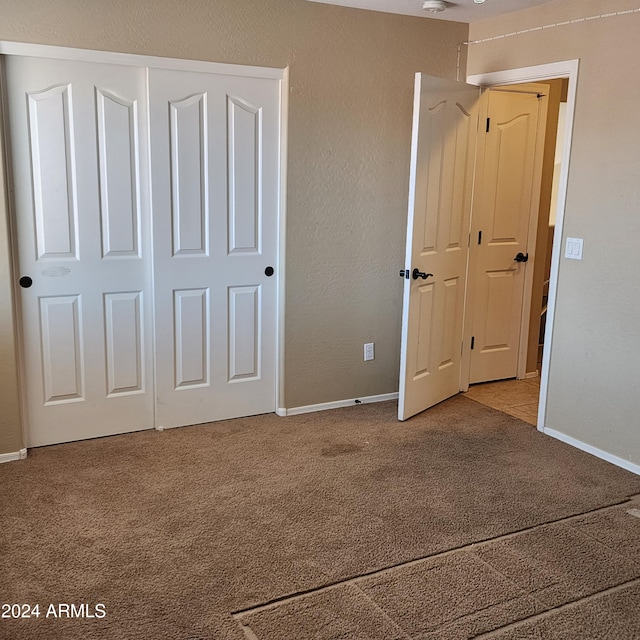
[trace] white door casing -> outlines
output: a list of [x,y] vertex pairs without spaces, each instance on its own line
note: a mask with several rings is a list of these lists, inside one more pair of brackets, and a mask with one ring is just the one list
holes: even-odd
[[[552,255],[547,313],[541,375],[540,401],[538,411],[537,426],[538,430],[561,438],[559,432],[549,429],[546,424],[546,412],[549,383],[550,357],[554,335],[554,324],[560,261],[561,257],[564,220],[573,131],[573,124],[576,102],[579,65],[579,60],[575,59],[541,65],[479,74],[468,77],[468,81],[474,84],[487,87],[542,81],[549,79],[568,78],[567,109],[557,207],[555,214],[556,221]],[[468,360],[464,366],[468,366]]]
[[[403,309],[398,417],[404,420],[459,392],[462,354],[463,323],[470,217],[480,88],[416,73],[405,270]],[[431,276],[413,278],[414,269]]]
[[[528,334],[531,281],[535,256],[535,242],[540,194],[547,102],[545,85],[529,85],[515,89],[491,89],[485,93],[486,117],[484,112],[480,122],[488,124],[479,136],[470,251],[468,305],[470,358],[469,369],[469,383],[517,377],[519,358],[526,358],[526,340],[521,351],[521,337]],[[517,254],[529,257],[529,262],[516,262]]]
[[26,446],[36,446],[153,427],[149,216],[146,169],[146,94],[144,70],[133,67],[10,56],[6,62],[9,132],[13,158],[14,203],[20,276],[32,278],[32,287],[19,289],[28,429]]
[[149,69],[149,78],[154,248],[157,426],[164,428],[275,411],[276,400],[277,278],[264,272],[268,268],[277,269],[279,187],[280,183],[280,83],[274,80]]

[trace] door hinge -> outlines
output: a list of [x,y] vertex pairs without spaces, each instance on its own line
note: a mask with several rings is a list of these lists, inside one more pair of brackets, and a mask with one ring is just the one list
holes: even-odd
[[490,119],[491,118],[487,117],[486,122],[486,132],[488,133],[490,130]]
[[480,245],[482,241],[482,231],[479,231],[478,234],[478,245]]
[[475,339],[474,335],[471,339],[471,349],[474,350],[475,344]]

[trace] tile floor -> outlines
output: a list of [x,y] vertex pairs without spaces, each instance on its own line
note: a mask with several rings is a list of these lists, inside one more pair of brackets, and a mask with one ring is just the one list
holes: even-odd
[[536,427],[540,385],[540,377],[523,380],[507,380],[477,384],[471,386],[465,396],[480,403],[518,418]]

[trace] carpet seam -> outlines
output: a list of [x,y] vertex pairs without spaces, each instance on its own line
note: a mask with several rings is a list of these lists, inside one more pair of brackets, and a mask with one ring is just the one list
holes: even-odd
[[545,527],[564,523],[601,511],[609,510],[629,503],[629,500],[626,498],[618,502],[611,503],[602,507],[597,507],[593,509],[554,520],[545,521],[545,522],[518,530],[492,538],[485,539],[459,548],[460,549],[476,546],[483,546],[499,540],[506,540],[524,533]]
[[405,636],[406,640],[412,640],[411,635],[397,622],[390,617],[379,604],[364,592],[360,586],[356,584],[353,584],[354,588],[368,601],[369,601],[374,608],[379,611],[382,616],[396,628]]
[[591,540],[600,546],[622,559],[631,562],[634,566],[640,567],[640,559],[636,560],[620,553],[615,548],[610,546],[604,542],[594,537],[587,532],[581,530],[576,527],[572,527],[578,534]]
[[504,573],[473,551],[471,551],[474,557],[475,557],[486,566],[494,572],[501,576],[518,591],[522,591],[524,596],[529,596],[542,607],[546,607],[547,605],[530,592],[527,592],[522,586],[518,584],[510,578]]
[[[477,609],[470,613],[451,620],[439,627],[435,632],[439,633],[448,629],[468,619],[471,619],[479,613],[486,612],[499,606],[515,602],[521,598],[517,597],[516,598],[512,598],[490,605]],[[518,621],[526,620],[528,618],[522,618]]]
[[243,633],[245,636],[246,640],[259,640],[258,636],[255,633],[249,626],[241,623],[240,622]]
[[491,538],[488,538],[450,549],[392,565],[316,587],[300,591],[270,600],[260,605],[236,610],[229,613],[235,618],[240,619],[248,614],[270,609],[286,602],[296,600],[317,593],[337,588],[343,585],[352,584],[360,579],[383,575],[394,570],[414,566],[427,560],[445,557],[461,551],[472,550],[477,547],[485,546],[494,542],[510,539],[524,533],[537,530],[541,528],[574,520],[593,513],[609,510],[631,502],[626,498],[621,501],[555,520],[552,520]]
[[640,577],[634,579],[584,597],[549,609],[543,612],[505,625],[497,629],[474,636],[471,640],[488,640],[508,630],[516,629],[526,623],[533,621],[542,620],[562,611],[572,609],[589,602],[595,601],[603,597],[617,592],[640,583]]

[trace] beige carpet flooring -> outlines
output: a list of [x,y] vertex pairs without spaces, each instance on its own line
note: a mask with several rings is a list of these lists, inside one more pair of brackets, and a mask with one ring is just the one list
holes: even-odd
[[[0,638],[286,640],[452,639],[479,637],[507,639],[536,638],[640,638],[640,519],[632,514],[640,505],[627,500],[640,492],[640,478],[543,435],[517,419],[459,396],[403,424],[395,420],[395,403],[369,405],[286,418],[270,415],[167,431],[140,433],[32,450],[25,461],[0,466],[0,603],[40,604],[40,618],[0,620]],[[105,604],[106,618],[45,617],[49,604]]]

